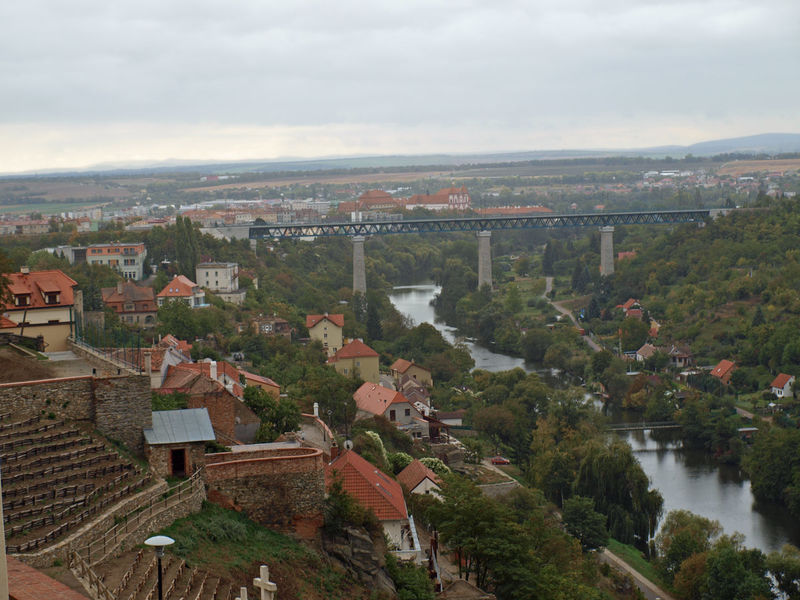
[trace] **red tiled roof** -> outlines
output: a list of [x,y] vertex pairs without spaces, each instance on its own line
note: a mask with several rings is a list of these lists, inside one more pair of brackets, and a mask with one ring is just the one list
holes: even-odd
[[157,295],[159,297],[186,297],[194,295],[192,289],[197,287],[197,284],[196,284],[186,277],[182,275],[178,275],[173,278]]
[[377,415],[383,415],[390,405],[398,403],[408,403],[408,399],[399,392],[373,383],[368,382],[363,384],[359,388],[352,396],[356,402],[358,409]]
[[10,328],[14,328],[18,326],[18,324],[11,320],[1,315],[0,316],[0,329]]
[[71,589],[62,583],[8,555],[6,558],[8,571],[8,585],[9,597],[13,600],[40,600],[48,598],[62,600],[88,600],[86,596]]
[[102,288],[101,291],[103,302],[107,303],[120,302],[133,302],[148,301],[155,304],[155,294],[152,288],[143,286],[139,286],[129,280],[122,284],[122,291],[120,294],[117,287]]
[[715,377],[722,378],[734,368],[735,368],[735,363],[731,361],[723,359],[719,363],[711,372],[710,374]]
[[638,303],[638,300],[637,300],[633,298],[629,298],[626,302],[621,305],[622,309],[626,311],[630,309],[633,305]]
[[553,213],[552,209],[544,206],[515,206],[513,207],[494,207],[481,209],[477,209],[475,212],[482,215],[521,215],[537,213]]
[[344,314],[326,314],[321,315],[307,315],[306,320],[306,327],[310,329],[323,320],[326,319],[333,324],[339,327],[344,327]]
[[354,340],[343,347],[333,356],[327,362],[335,362],[341,359],[364,357],[379,357],[378,353],[360,340]]
[[273,387],[280,388],[279,384],[278,384],[269,378],[261,376],[242,370],[238,372],[245,377],[246,382],[252,381],[261,384],[268,385]]
[[395,370],[402,374],[406,372],[410,368],[413,363],[404,359],[399,358],[391,365],[390,370],[394,371]]
[[417,459],[415,459],[397,475],[398,482],[405,486],[410,491],[414,489],[423,481],[427,478],[437,485],[441,484],[441,479],[430,469]]
[[793,376],[783,373],[779,373],[776,377],[772,382],[770,387],[775,388],[783,388],[789,383]]
[[350,450],[341,455],[326,467],[326,484],[329,488],[335,476],[341,477],[344,490],[351,495],[365,508],[372,509],[379,520],[399,520],[408,518],[407,510],[400,484],[382,472],[355,452]]
[[[30,294],[30,304],[26,307],[15,306],[13,298],[2,305],[7,310],[19,310],[23,308],[45,308],[70,306],[74,305],[73,287],[78,283],[59,270],[48,270],[46,271],[36,271],[28,273],[12,273],[6,274],[9,283],[8,288],[12,295]],[[59,302],[55,304],[46,304],[44,294],[48,292],[51,293],[55,292],[60,294]]]

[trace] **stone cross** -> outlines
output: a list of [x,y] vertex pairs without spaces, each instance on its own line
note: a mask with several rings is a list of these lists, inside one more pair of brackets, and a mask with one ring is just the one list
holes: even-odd
[[245,587],[241,587],[240,590],[240,596],[239,596],[234,600],[248,600],[247,588]]
[[260,577],[254,578],[253,583],[254,587],[260,590],[261,595],[260,600],[275,600],[277,588],[277,585],[269,580],[269,570],[267,565],[260,565]]

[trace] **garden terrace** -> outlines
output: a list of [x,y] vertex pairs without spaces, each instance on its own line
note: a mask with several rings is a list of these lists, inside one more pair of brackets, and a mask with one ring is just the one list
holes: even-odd
[[[101,564],[96,569],[105,587],[113,597],[122,600],[151,600],[157,596],[157,562],[154,551],[148,549],[141,549],[127,552],[113,560]],[[239,588],[228,581],[187,565],[185,561],[167,553],[162,561],[164,600],[232,600],[238,593]]]
[[59,540],[111,506],[128,497],[148,484],[151,476],[135,463],[119,454],[111,445],[91,432],[90,426],[40,416],[14,421],[10,414],[0,415],[0,457],[2,461],[3,513],[8,553],[23,553],[32,552]]

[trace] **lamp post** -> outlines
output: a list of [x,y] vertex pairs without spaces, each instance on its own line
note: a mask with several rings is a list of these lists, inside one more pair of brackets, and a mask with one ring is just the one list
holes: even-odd
[[164,548],[169,545],[173,544],[175,540],[167,536],[158,535],[149,538],[143,543],[154,548],[157,556],[157,573],[158,599],[163,600],[162,562],[162,558],[164,555]]

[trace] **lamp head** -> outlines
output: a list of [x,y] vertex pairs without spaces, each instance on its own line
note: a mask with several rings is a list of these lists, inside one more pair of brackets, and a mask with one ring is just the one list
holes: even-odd
[[144,543],[154,548],[158,557],[161,558],[164,554],[164,548],[169,545],[173,544],[175,540],[167,536],[159,535],[148,538]]

